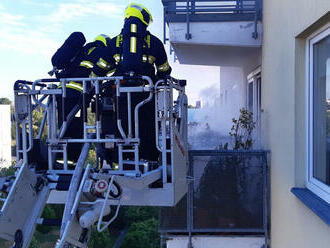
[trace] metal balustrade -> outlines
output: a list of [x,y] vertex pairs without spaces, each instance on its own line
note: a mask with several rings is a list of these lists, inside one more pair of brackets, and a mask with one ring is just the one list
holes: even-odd
[[166,24],[173,23],[187,23],[186,39],[188,40],[192,38],[190,30],[190,22],[217,22],[240,21],[249,21],[254,22],[255,29],[252,35],[253,38],[257,39],[259,34],[258,35],[257,26],[258,22],[262,20],[262,0],[162,0],[164,8],[164,44],[168,39],[166,33]]
[[160,223],[159,230],[165,237],[167,233],[178,234],[186,233],[191,238],[192,235],[198,233],[229,233],[239,235],[263,235],[265,238],[265,247],[267,247],[268,238],[269,216],[269,182],[268,151],[259,150],[255,151],[211,150],[202,151],[198,150],[193,150],[189,152],[189,164],[188,179],[190,182],[187,195],[173,208],[162,208],[160,212]]

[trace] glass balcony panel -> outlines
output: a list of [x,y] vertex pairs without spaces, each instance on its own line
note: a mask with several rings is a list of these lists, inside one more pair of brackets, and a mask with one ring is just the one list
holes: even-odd
[[192,177],[192,182],[187,193],[193,196],[191,201],[185,197],[175,208],[162,208],[160,216],[160,231],[167,232],[182,232],[191,230],[192,232],[199,233],[205,232],[210,233],[226,232],[233,233],[265,233],[268,219],[267,214],[269,193],[268,189],[267,164],[267,151],[250,152],[218,151],[201,151],[195,150],[190,152],[191,160],[189,172]]

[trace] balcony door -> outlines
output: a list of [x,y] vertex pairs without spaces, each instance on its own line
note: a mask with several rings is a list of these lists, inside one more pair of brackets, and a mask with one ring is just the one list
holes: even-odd
[[254,148],[258,148],[260,147],[261,125],[261,86],[262,88],[261,81],[262,83],[261,76],[261,67],[258,67],[258,68],[250,73],[247,78],[247,109],[251,112],[253,113],[253,118],[256,124],[256,126],[254,134],[255,140],[254,145],[255,143]]

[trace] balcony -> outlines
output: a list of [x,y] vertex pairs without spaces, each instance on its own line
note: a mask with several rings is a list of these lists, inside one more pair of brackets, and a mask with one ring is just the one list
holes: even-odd
[[215,151],[217,150],[199,151],[195,150],[190,152],[189,174],[190,184],[188,190],[187,196],[173,208],[162,208],[160,215],[160,230],[165,236],[178,237],[189,237],[192,241],[191,236],[207,234],[210,237],[223,237],[252,238],[254,243],[257,236],[260,242],[267,247],[268,240],[269,214],[269,183],[267,157],[269,152],[265,151],[245,151],[241,152],[233,151]]
[[[262,0],[162,0],[164,7],[164,42],[169,40],[174,47],[181,44],[213,45],[228,46],[257,47],[261,47],[262,27],[261,23],[262,17]],[[169,38],[167,38],[166,25],[169,27]]]

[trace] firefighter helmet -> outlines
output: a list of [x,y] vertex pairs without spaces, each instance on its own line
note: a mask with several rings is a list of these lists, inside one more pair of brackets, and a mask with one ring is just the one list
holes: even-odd
[[106,47],[109,43],[111,38],[108,36],[104,34],[101,34],[97,36],[94,40],[95,41],[101,41]]
[[130,4],[129,4],[125,11],[125,18],[135,17],[141,20],[145,25],[149,26],[149,24],[153,21],[152,16],[147,8],[146,9],[143,5],[132,3]]

